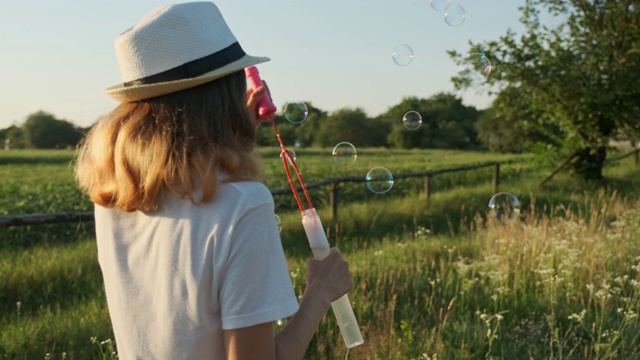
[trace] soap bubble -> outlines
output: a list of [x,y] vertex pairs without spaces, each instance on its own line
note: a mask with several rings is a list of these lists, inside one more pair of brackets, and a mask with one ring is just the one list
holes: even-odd
[[307,118],[308,114],[308,110],[307,105],[303,102],[295,102],[291,103],[287,103],[284,108],[284,115],[287,120],[288,121],[293,124],[298,124],[302,122]]
[[495,221],[502,224],[506,224],[514,220],[519,216],[521,209],[521,204],[517,197],[512,194],[505,192],[501,192],[493,195],[488,204],[490,217]]
[[[296,155],[294,151],[289,149],[286,149],[290,156],[290,159],[288,156],[287,158],[292,165],[293,165],[292,162],[295,162],[296,159]],[[284,151],[281,151],[280,155],[280,159],[282,160],[284,153]]]
[[449,5],[449,0],[430,0],[430,5],[434,10],[438,11],[442,11],[446,10]]
[[394,50],[392,57],[393,61],[398,65],[403,66],[409,65],[413,61],[414,55],[413,49],[409,45],[403,44],[399,44]]
[[394,183],[393,177],[390,171],[384,167],[374,167],[367,173],[366,178],[367,187],[373,192],[378,194],[382,194],[388,192],[392,187]]
[[450,26],[455,27],[462,25],[466,19],[466,11],[461,5],[457,4],[450,4],[446,9],[444,17],[445,22]]
[[421,116],[418,112],[414,111],[408,111],[403,117],[403,125],[409,130],[415,130],[419,128],[421,126],[422,122],[422,118]]
[[357,156],[357,152],[355,146],[348,142],[339,142],[333,149],[332,154],[334,163],[340,166],[349,166],[356,162]]
[[275,216],[277,226],[278,230],[278,232],[281,232],[282,228],[282,223],[280,217],[276,214],[274,214]]
[[469,76],[473,72],[477,72],[483,76],[488,77],[492,70],[492,66],[490,61],[481,48],[479,53],[469,53],[459,64],[459,76],[465,78]]

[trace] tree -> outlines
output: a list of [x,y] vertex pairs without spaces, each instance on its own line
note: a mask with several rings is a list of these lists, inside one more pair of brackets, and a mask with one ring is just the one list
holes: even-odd
[[362,109],[358,108],[353,109],[345,108],[334,112],[327,116],[320,124],[315,137],[314,145],[322,147],[333,146],[341,142],[349,142],[356,147],[363,147],[370,146],[370,140],[368,139],[367,132],[369,119],[366,113]]
[[[311,145],[322,121],[327,116],[326,112],[314,107],[310,102],[304,102],[308,110],[308,114],[304,121],[298,124],[293,124],[288,121],[284,115],[284,105],[282,114],[276,114],[274,119],[276,126],[285,146],[293,145],[306,147]],[[257,142],[259,146],[280,146],[271,124],[264,124],[258,129],[257,136]]]
[[[470,41],[471,52],[484,54],[484,50],[488,51],[492,67],[488,77],[467,77],[468,72],[463,72],[452,79],[458,89],[471,87],[498,92],[518,90],[522,100],[527,102],[528,111],[536,115],[535,121],[539,124],[556,126],[566,138],[562,141],[564,153],[575,155],[574,171],[585,179],[600,179],[606,154],[606,147],[611,136],[622,133],[630,137],[639,134],[640,126],[637,120],[640,109],[640,23],[639,0],[528,0],[521,9],[522,15],[521,21],[527,31],[518,38],[511,29],[500,39],[477,44]],[[474,69],[486,70],[486,62],[475,62]],[[450,50],[449,55],[461,62],[463,55]],[[473,82],[479,78],[487,81],[483,83]]]
[[527,101],[518,88],[509,88],[499,93],[489,108],[485,110],[478,120],[476,126],[478,133],[478,138],[488,150],[504,153],[520,153],[534,148],[539,149],[548,149],[547,145],[563,146],[563,135],[557,127],[550,125],[539,125],[536,121],[537,116],[529,110]]
[[[392,107],[385,113],[385,117],[392,120],[392,128],[388,137],[389,145],[398,148],[452,148],[461,149],[474,147],[478,146],[475,124],[480,114],[477,108],[465,106],[459,98],[452,94],[440,93],[428,99],[420,99],[416,97],[404,98],[399,104]],[[418,112],[422,118],[422,124],[416,130],[408,130],[403,124],[403,118],[408,111]]]
[[308,115],[306,119],[295,127],[295,135],[297,143],[304,147],[310,146],[314,143],[315,137],[322,123],[327,116],[327,112],[314,107],[310,102],[305,102],[308,110]]
[[26,141],[24,132],[22,128],[15,125],[10,126],[10,127],[0,130],[0,146],[4,146],[5,140],[10,140],[11,148],[16,149],[23,149],[28,147]]
[[[282,115],[275,115],[274,121],[284,145],[287,146],[293,146],[295,143],[295,125],[289,123]],[[259,127],[256,134],[256,139],[258,146],[280,146],[279,142],[272,125],[270,122],[266,122]]]
[[58,148],[75,147],[83,136],[81,131],[68,121],[56,119],[53,115],[42,111],[39,111],[28,116],[25,122],[22,126],[26,140],[30,147],[42,149],[49,148]]

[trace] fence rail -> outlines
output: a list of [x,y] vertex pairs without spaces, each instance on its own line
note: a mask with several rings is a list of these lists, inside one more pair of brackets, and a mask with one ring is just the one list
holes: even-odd
[[[88,212],[27,214],[0,216],[0,227],[21,226],[77,222],[94,221],[94,216],[93,211]],[[397,174],[392,177],[394,181],[404,179],[421,177],[424,178],[424,191],[426,200],[428,202],[433,190],[430,182],[434,176],[441,174],[455,172],[475,170],[481,168],[494,166],[492,185],[493,183],[493,191],[497,193],[500,180],[500,162],[487,162],[478,164],[466,165],[458,167],[433,170],[421,172],[414,172],[402,174]],[[354,182],[367,182],[366,178],[361,176],[347,176],[343,177],[326,179],[316,182],[305,184],[305,186],[308,190],[322,187],[330,185],[329,204],[333,219],[337,219],[338,215],[339,193],[341,183]],[[272,195],[276,196],[290,194],[292,190],[290,187],[271,190]],[[295,191],[302,192],[302,187],[298,184]]]
[[[0,216],[0,228],[5,227],[49,224],[92,221],[94,220],[93,210],[88,212],[28,214]],[[486,167],[494,167],[492,180],[493,192],[497,193],[500,183],[500,165],[511,163],[509,162],[486,162],[484,163],[467,165],[451,168],[447,168],[421,172],[416,172],[394,175],[394,181],[409,178],[423,177],[425,198],[428,202],[433,191],[431,183],[433,177],[440,174],[463,171],[468,171]],[[337,219],[338,215],[339,193],[341,183],[353,182],[366,182],[366,178],[359,176],[346,176],[344,177],[326,179],[316,182],[306,184],[306,189],[312,189],[330,185],[329,203],[333,219]],[[607,159],[606,163],[618,161],[630,156],[634,156],[635,164],[638,165],[640,161],[640,149],[635,149],[630,152],[613,158]],[[290,187],[271,190],[272,195],[276,196],[290,194],[292,190]],[[298,184],[295,191],[302,192],[302,187]],[[559,169],[554,170],[551,177],[564,166],[560,166]]]

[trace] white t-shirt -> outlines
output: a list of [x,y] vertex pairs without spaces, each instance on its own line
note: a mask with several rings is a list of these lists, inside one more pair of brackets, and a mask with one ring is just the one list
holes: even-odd
[[272,195],[264,185],[258,182],[238,182],[220,185],[216,198],[208,204],[196,205],[175,195],[168,195],[162,207],[157,211],[149,213],[138,212],[128,213],[96,206],[95,214],[99,262],[103,273],[106,295],[117,347],[120,359],[225,359],[223,329],[241,328],[289,317],[298,310],[298,302],[294,293],[276,223]]

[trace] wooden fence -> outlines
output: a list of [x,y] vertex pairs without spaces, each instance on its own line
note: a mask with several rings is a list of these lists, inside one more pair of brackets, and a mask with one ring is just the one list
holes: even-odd
[[[92,210],[87,212],[62,213],[27,214],[17,215],[0,216],[0,227],[35,225],[62,223],[75,223],[94,220],[94,215]],[[392,177],[394,181],[410,178],[424,178],[424,192],[426,197],[426,201],[428,201],[433,191],[431,183],[433,177],[440,174],[474,170],[487,167],[494,167],[492,184],[494,193],[498,191],[500,180],[500,162],[487,162],[485,163],[468,165],[452,168],[448,168],[421,172],[417,172],[402,174],[397,174]],[[347,176],[343,177],[326,179],[318,182],[305,184],[308,190],[325,186],[330,186],[329,203],[333,219],[337,219],[338,215],[339,193],[341,183],[354,182],[367,182],[366,178],[361,176]],[[271,194],[275,196],[289,194],[292,192],[291,188],[272,189]],[[301,186],[297,186],[297,191],[302,192]]]
[[[45,224],[66,223],[75,223],[94,220],[93,210],[88,212],[31,214],[0,216],[0,227],[35,225]],[[494,167],[492,180],[493,192],[497,194],[500,183],[500,162],[487,162],[483,163],[435,170],[394,175],[393,180],[395,181],[408,178],[424,178],[424,190],[426,202],[428,201],[433,191],[431,183],[433,177],[440,174],[474,170],[487,167]],[[345,177],[333,178],[306,184],[307,190],[330,185],[329,202],[333,219],[337,219],[338,215],[339,196],[340,184],[350,182],[367,182],[366,178],[359,176],[347,176]],[[635,164],[638,165],[640,161],[640,149],[636,149],[628,153],[612,158],[606,160],[606,164],[621,160],[630,156],[634,156]],[[276,189],[271,191],[272,195],[277,196],[291,193],[291,188]],[[573,157],[565,161],[544,180],[541,185],[547,181],[565,166]],[[298,192],[302,191],[301,185],[296,187]]]

